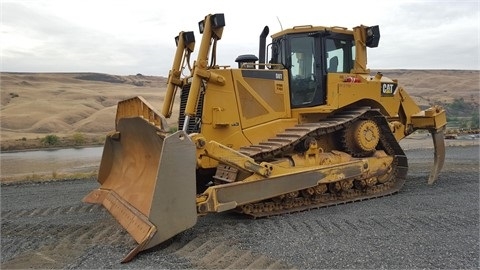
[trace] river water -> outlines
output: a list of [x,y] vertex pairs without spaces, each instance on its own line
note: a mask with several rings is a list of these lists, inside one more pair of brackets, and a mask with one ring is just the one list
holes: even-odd
[[[103,150],[103,146],[99,147],[78,148],[51,150],[27,151],[22,152],[0,153],[0,180],[19,179],[35,179],[40,176],[48,178],[59,178],[63,175],[74,175],[77,173],[97,174]],[[402,140],[400,144],[404,150],[427,148],[433,148],[433,144],[428,135],[423,134]],[[478,145],[480,141],[478,138],[465,138],[467,139],[447,140],[445,142],[447,146],[463,146]]]
[[46,150],[14,152],[0,153],[0,173],[1,179],[5,180],[19,178],[24,178],[42,176],[50,176],[53,178],[60,177],[65,174],[86,173],[95,173],[98,169],[103,151],[103,147],[74,148],[68,149]]

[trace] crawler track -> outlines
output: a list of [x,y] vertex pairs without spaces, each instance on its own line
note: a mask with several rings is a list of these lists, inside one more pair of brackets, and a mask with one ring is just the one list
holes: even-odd
[[273,200],[271,199],[249,204],[239,207],[239,211],[256,218],[283,214],[347,203],[375,198],[390,195],[399,191],[404,184],[408,168],[407,159],[403,151],[391,132],[385,117],[378,110],[372,110],[367,107],[363,107],[350,110],[343,111],[328,118],[324,121],[316,123],[309,123],[299,124],[282,132],[264,142],[254,145],[241,148],[240,152],[248,155],[258,161],[273,159],[291,151],[300,143],[304,140],[310,137],[317,138],[330,135],[334,132],[348,128],[350,124],[360,119],[369,119],[374,121],[380,129],[380,142],[376,149],[383,150],[389,155],[394,157],[391,171],[386,176],[388,179],[370,186],[359,188],[351,188],[337,193],[328,191],[322,194],[305,195],[299,191],[299,195],[292,198],[280,200]]

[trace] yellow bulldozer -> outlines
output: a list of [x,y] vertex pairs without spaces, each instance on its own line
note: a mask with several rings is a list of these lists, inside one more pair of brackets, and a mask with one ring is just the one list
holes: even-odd
[[[139,245],[122,260],[127,263],[139,252],[155,246],[194,226],[199,217],[211,213],[235,211],[254,217],[267,217],[384,196],[398,192],[405,182],[408,168],[407,157],[398,142],[416,130],[427,130],[432,134],[435,160],[427,183],[434,184],[443,165],[445,156],[444,131],[446,124],[446,111],[438,105],[422,110],[399,84],[397,80],[388,78],[379,72],[372,75],[367,67],[367,48],[377,47],[380,39],[380,27],[362,25],[352,28],[303,25],[283,30],[270,36],[272,41],[266,45],[269,29],[266,25],[260,35],[258,56],[251,54],[236,57],[238,67],[222,66],[216,63],[217,42],[221,39],[225,24],[224,13],[206,15],[198,24],[201,36],[197,57],[192,66],[190,57],[195,49],[195,36],[193,31],[181,31],[175,39],[176,50],[161,113],[140,96],[118,102],[114,131],[107,135],[98,175],[100,186],[85,197],[84,202],[102,204],[130,234]],[[179,104],[178,128],[168,128],[166,119],[172,116],[173,107]]]

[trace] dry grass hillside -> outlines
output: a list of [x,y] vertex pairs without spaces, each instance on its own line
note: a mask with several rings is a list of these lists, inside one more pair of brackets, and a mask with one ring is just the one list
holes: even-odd
[[410,95],[414,96],[417,102],[423,105],[428,105],[441,103],[446,104],[452,103],[456,99],[463,98],[466,102],[478,105],[480,101],[479,97],[480,89],[480,70],[385,70],[381,72],[388,77],[399,80],[400,85],[402,85]]
[[[129,76],[122,76],[94,73],[10,73],[2,72],[0,81],[1,93],[1,123],[0,130],[2,150],[11,150],[18,147],[28,148],[41,146],[42,140],[48,135],[54,135],[66,140],[74,138],[81,139],[83,143],[97,143],[101,144],[105,134],[114,129],[114,122],[117,102],[124,99],[139,95],[143,97],[153,105],[160,110],[166,87],[166,78],[155,76],[144,76],[140,74]],[[480,71],[446,70],[383,70],[383,74],[389,77],[398,79],[400,83],[415,99],[420,105],[443,104],[448,104],[460,98],[478,110],[480,81]],[[169,120],[169,124],[176,126],[178,112],[174,112],[174,116]]]
[[144,97],[153,105],[160,109],[166,84],[166,78],[161,77],[136,75],[137,76],[119,76],[95,73],[1,73],[1,141],[2,149],[9,149],[15,145],[22,144],[27,148],[38,145],[45,136],[52,134],[60,138],[81,137],[87,143],[101,143],[106,133],[114,129],[114,122],[117,102],[124,99],[139,95]]

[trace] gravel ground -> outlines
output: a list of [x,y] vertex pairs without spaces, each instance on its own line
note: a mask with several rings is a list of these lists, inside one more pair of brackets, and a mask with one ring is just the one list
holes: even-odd
[[400,192],[392,196],[287,215],[254,220],[232,213],[211,214],[200,218],[195,226],[153,249],[141,253],[131,263],[121,264],[120,260],[136,245],[132,239],[101,206],[80,203],[81,199],[98,185],[96,179],[1,185],[1,268],[96,269],[100,268],[153,269],[217,268],[284,269],[419,269],[479,269],[479,145],[464,147],[448,147],[445,166],[436,184],[432,187],[426,184],[434,150],[406,150],[410,166],[406,184]]

